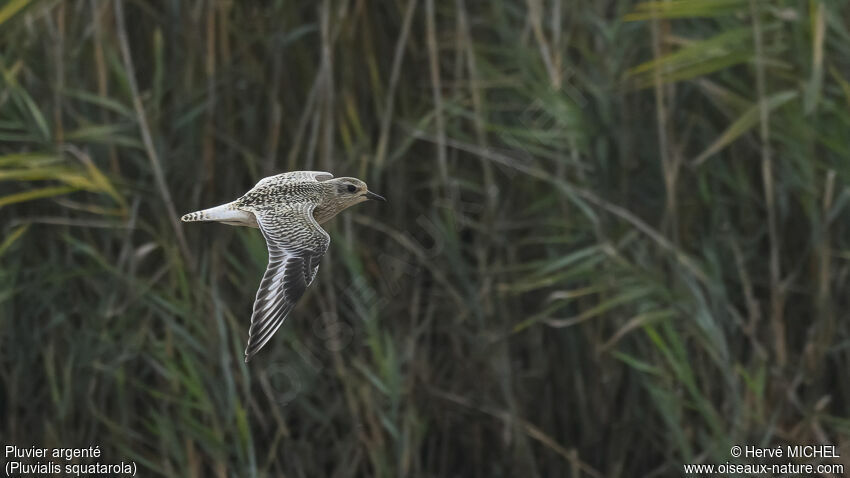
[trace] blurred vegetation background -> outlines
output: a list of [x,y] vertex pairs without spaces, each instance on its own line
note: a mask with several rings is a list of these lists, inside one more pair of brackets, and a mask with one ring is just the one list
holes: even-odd
[[[824,0],[659,0],[396,1],[8,0],[0,8],[0,440],[20,446],[62,447],[100,445],[107,461],[136,460],[143,476],[310,477],[680,476],[682,462],[727,462],[731,445],[837,444],[850,457],[850,355],[848,325],[850,130],[850,3]],[[258,231],[213,224],[181,225],[178,215],[235,199],[264,176],[290,170],[323,170],[364,179],[390,202],[357,206],[327,225],[333,241],[316,282],[273,340],[248,367],[241,361],[253,299],[266,262],[265,245]]]

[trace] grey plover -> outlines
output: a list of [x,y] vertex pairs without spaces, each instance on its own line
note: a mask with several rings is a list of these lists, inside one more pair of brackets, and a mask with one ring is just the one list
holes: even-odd
[[264,178],[241,197],[229,203],[184,215],[181,220],[186,222],[205,221],[220,222],[231,225],[254,227],[260,229],[267,243],[269,258],[267,269],[261,281],[254,304],[245,356],[246,363],[268,342],[316,276],[320,260],[329,246],[330,236],[319,226],[343,210],[368,199],[386,201],[383,197],[368,190],[364,182],[356,178],[344,177],[334,179],[331,173],[316,171],[294,171]]

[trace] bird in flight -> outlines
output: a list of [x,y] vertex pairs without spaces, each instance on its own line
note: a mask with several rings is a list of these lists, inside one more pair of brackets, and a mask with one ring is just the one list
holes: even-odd
[[219,206],[190,213],[181,217],[183,222],[220,222],[231,225],[259,228],[267,243],[269,262],[256,295],[245,356],[246,363],[268,342],[316,276],[320,260],[328,249],[330,238],[320,225],[348,207],[370,199],[386,201],[383,197],[368,190],[364,182],[356,178],[344,177],[334,179],[331,173],[317,171],[295,171],[262,178],[252,189],[236,200]]

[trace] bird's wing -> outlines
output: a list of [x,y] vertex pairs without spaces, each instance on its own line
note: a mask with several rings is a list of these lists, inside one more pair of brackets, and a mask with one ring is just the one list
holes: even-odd
[[307,179],[312,179],[318,182],[326,181],[333,178],[333,175],[331,173],[322,171],[298,171],[294,174],[302,175]]
[[269,258],[269,264],[260,284],[255,300],[249,333],[249,340],[245,353],[247,362],[266,344],[279,327],[313,280],[317,272],[320,260],[328,248],[330,241],[328,234],[320,227],[313,217],[314,204],[291,204],[283,208],[256,212],[257,221],[267,243]]
[[261,179],[253,188],[257,188],[262,186],[269,182],[283,180],[306,181],[314,181],[319,182],[328,180],[333,178],[332,173],[321,171],[293,171],[271,176]]

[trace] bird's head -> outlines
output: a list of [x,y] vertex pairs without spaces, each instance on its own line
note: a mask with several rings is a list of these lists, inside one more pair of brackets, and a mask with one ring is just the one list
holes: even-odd
[[341,207],[343,209],[370,199],[382,201],[386,201],[385,198],[368,190],[366,183],[356,178],[348,177],[342,177],[326,181],[332,188],[331,193]]

